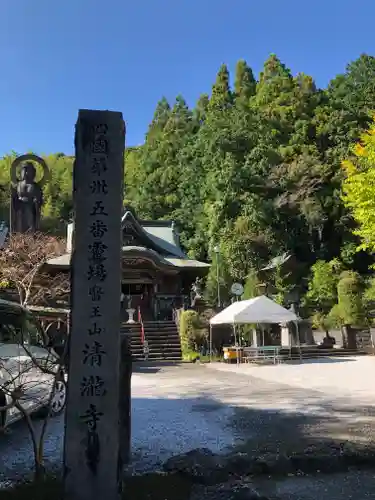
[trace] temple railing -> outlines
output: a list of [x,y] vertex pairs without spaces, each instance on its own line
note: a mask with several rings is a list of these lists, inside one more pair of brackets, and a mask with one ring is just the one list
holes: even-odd
[[182,308],[174,308],[173,311],[173,320],[176,324],[179,329],[180,319],[181,315],[184,310],[185,310],[183,306]]
[[140,306],[138,306],[138,321],[141,327],[141,343],[144,345],[146,339],[145,338],[144,324],[143,321],[142,317],[141,310]]
[[140,306],[138,306],[138,322],[140,323],[141,329],[141,343],[143,346],[143,352],[145,360],[147,360],[149,355],[149,347],[147,339],[146,340],[144,325],[142,317],[141,310]]

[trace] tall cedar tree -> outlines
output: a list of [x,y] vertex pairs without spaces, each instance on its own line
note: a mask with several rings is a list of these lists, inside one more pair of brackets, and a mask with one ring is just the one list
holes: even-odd
[[[248,64],[242,60],[237,63],[232,90],[227,65],[220,67],[210,95],[202,94],[193,109],[189,109],[182,97],[178,97],[172,107],[165,97],[158,102],[143,145],[126,150],[125,199],[143,218],[174,218],[178,223],[186,251],[194,258],[211,260],[213,244],[221,246],[221,264],[226,270],[226,281],[245,280],[251,269],[259,270],[268,259],[287,251],[293,254],[300,266],[295,277],[303,275],[306,291],[310,266],[320,258],[327,262],[339,257],[355,271],[367,272],[372,260],[371,254],[355,254],[353,249],[360,244],[361,222],[355,209],[361,207],[354,198],[367,192],[362,184],[353,186],[356,190],[351,200],[341,200],[341,189],[345,173],[341,166],[342,161],[352,156],[352,146],[369,126],[375,102],[375,58],[365,54],[349,64],[343,73],[332,80],[326,89],[317,89],[312,77],[301,73],[294,75],[273,53],[266,61],[257,82]],[[45,228],[62,235],[72,214],[72,167],[74,158],[59,153],[45,157],[52,172],[51,182],[46,186],[43,224]],[[2,220],[8,220],[10,164],[16,153],[12,151],[0,161],[0,214]],[[357,158],[352,163],[362,168],[365,159]],[[366,236],[373,230],[366,227]],[[351,213],[360,224],[356,226]]]

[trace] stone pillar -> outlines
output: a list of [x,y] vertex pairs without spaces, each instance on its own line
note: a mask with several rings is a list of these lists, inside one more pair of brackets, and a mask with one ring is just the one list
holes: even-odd
[[80,110],[76,127],[75,143],[76,153],[73,194],[75,220],[72,253],[71,284],[71,322],[69,371],[64,456],[65,499],[70,500],[120,500],[122,487],[122,466],[119,447],[120,439],[120,413],[119,409],[120,387],[120,310],[121,288],[121,249],[122,245],[121,224],[123,189],[125,127],[121,113],[115,112]]
[[73,223],[69,223],[67,227],[67,240],[66,249],[67,253],[71,253],[72,249],[72,245],[74,229],[74,225]]
[[260,346],[259,337],[259,333],[257,329],[255,327],[251,332],[252,336],[252,340],[251,345],[253,347],[258,347]]
[[281,346],[284,347],[290,347],[291,345],[290,331],[288,325],[282,324],[284,325],[280,325],[281,327]]

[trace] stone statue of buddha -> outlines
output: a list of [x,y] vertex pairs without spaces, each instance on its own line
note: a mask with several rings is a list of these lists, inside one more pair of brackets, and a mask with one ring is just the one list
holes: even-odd
[[44,176],[41,182],[36,182],[36,169],[34,165],[31,161],[26,161],[21,164],[21,173],[20,178],[17,178],[16,169],[20,162],[20,158],[31,157],[34,159],[34,155],[27,155],[16,159],[12,166],[11,218],[11,231],[20,233],[31,232],[35,232],[39,230],[41,214],[41,210],[43,203],[43,193],[42,186],[49,172],[48,168],[43,160],[35,156],[36,161],[41,164],[44,170]]

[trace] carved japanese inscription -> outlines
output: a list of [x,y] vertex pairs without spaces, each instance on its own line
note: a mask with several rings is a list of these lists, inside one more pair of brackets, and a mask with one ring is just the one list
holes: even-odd
[[71,500],[84,500],[102,498],[109,500],[119,500],[121,479],[119,475],[119,384],[121,265],[121,225],[124,137],[124,125],[121,113],[86,111],[81,111],[76,128],[76,160],[74,168],[74,196],[75,218],[72,258],[72,300],[69,381],[65,442],[65,496]]

